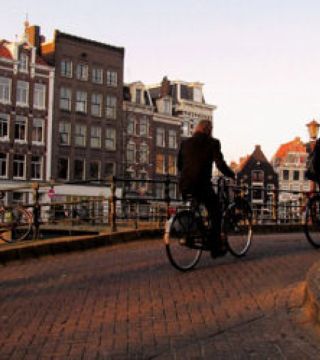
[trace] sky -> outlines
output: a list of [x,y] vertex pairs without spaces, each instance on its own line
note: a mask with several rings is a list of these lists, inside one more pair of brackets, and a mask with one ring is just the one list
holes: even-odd
[[66,1],[28,0],[11,0],[2,3],[0,18],[1,27],[0,38],[12,40],[23,32],[23,23],[27,14],[30,25],[39,25],[47,40],[51,40],[55,29],[75,35],[125,48],[124,82],[141,81],[147,84],[160,82],[165,75],[171,80],[198,81],[204,83],[204,94],[206,102],[217,106],[214,116],[214,136],[220,139],[226,161],[236,160],[254,151],[255,145],[259,144],[269,161],[281,144],[291,141],[298,136],[304,141],[308,141],[307,123],[314,119],[320,122],[320,1],[316,0],[165,0],[159,1],[133,0],[70,0]]

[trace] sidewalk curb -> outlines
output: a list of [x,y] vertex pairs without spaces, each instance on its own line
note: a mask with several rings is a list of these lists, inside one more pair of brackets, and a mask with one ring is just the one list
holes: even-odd
[[320,325],[320,261],[318,261],[310,268],[307,274],[306,279],[306,303],[307,307],[310,317],[314,323]]
[[89,235],[66,237],[44,240],[27,241],[16,244],[5,244],[0,247],[0,263],[6,263],[11,261],[28,259],[29,258],[36,258],[47,255],[52,255],[74,251],[78,251],[115,244],[130,242],[145,238],[160,236],[164,231],[161,229],[144,229],[140,230],[130,230],[113,233],[108,233],[96,235]]

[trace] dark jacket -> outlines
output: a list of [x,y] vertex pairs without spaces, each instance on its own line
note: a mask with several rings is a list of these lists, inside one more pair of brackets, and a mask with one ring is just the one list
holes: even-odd
[[201,191],[201,188],[211,186],[212,168],[213,163],[215,163],[218,169],[227,177],[234,177],[234,173],[228,166],[224,160],[223,155],[221,152],[221,148],[220,141],[203,133],[195,133],[193,136],[183,141],[180,147],[178,157],[178,168],[180,175],[179,185],[182,192],[188,192],[193,193]]

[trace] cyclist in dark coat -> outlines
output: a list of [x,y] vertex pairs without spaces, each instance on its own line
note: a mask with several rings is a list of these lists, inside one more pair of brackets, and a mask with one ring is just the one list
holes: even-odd
[[226,177],[235,178],[234,172],[229,168],[224,159],[221,149],[220,141],[211,136],[212,128],[211,122],[207,120],[201,120],[196,127],[193,136],[183,141],[180,147],[178,157],[178,169],[180,173],[179,184],[181,193],[184,198],[186,194],[190,194],[206,206],[213,231],[212,236],[214,240],[212,243],[212,256],[216,256],[223,255],[226,251],[221,240],[221,210],[220,212],[218,197],[213,189],[211,180],[212,176],[212,167],[214,162],[218,168]]

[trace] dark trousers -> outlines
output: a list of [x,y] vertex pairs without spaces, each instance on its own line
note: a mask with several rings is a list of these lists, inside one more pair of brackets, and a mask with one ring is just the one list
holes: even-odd
[[209,224],[211,232],[209,236],[209,240],[213,248],[216,244],[218,247],[221,243],[221,239],[220,235],[221,231],[221,225],[222,215],[220,210],[218,197],[211,186],[209,187],[200,188],[199,190],[190,192],[191,191],[183,191],[182,194],[192,194],[192,196],[196,198],[197,201],[203,204],[206,208],[208,212]]

